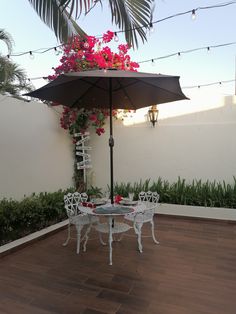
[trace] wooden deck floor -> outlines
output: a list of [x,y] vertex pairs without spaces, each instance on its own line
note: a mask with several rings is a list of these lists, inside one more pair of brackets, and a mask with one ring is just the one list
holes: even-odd
[[[153,244],[151,237],[143,238],[144,251],[141,255],[137,250],[136,239],[130,231],[121,242],[114,243],[113,266],[108,266],[108,248],[101,246],[94,233],[88,243],[87,252],[75,255],[76,241],[72,240],[66,248],[61,245],[66,236],[66,229],[0,259],[0,314],[38,314],[61,313],[65,314],[80,313],[86,314],[105,313],[130,314],[138,313],[171,314],[236,314],[236,225],[231,223],[201,220],[196,220],[173,217],[161,216],[155,218],[160,245]],[[144,235],[149,236],[149,229],[145,226]]]

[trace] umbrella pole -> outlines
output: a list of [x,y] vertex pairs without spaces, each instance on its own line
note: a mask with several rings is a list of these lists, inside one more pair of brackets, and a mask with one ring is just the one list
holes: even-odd
[[114,198],[113,181],[113,152],[114,142],[113,133],[112,116],[112,78],[109,78],[109,101],[110,119],[110,135],[109,139],[110,155],[110,190],[111,204],[114,204]]

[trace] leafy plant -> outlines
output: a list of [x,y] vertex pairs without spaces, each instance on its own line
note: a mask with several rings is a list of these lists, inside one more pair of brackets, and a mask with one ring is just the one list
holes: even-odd
[[87,190],[87,196],[88,194],[89,198],[98,198],[102,197],[103,193],[102,194],[102,189],[98,187],[93,186],[89,186],[91,187]]
[[131,183],[116,183],[114,187],[114,193],[126,197],[128,194],[131,187],[135,194],[134,199],[137,199],[139,192],[144,191],[155,191],[159,193],[160,197],[160,202],[165,203],[180,204],[187,205],[200,206],[217,207],[236,208],[236,180],[235,176],[233,184],[227,184],[225,181],[221,182],[209,181],[203,182],[200,180],[194,180],[190,183],[187,183],[186,180],[179,177],[177,181],[173,183],[169,183],[168,181],[163,179],[159,177],[156,181],[151,183],[149,179],[143,181],[141,180],[131,185]]

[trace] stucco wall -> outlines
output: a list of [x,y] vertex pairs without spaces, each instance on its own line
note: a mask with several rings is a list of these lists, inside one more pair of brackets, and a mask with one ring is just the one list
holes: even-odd
[[0,96],[0,198],[9,197],[19,199],[34,192],[54,191],[72,186],[73,166],[73,152],[71,142],[66,132],[59,127],[59,115],[53,110],[46,105],[38,102],[25,102],[6,96]]
[[[123,121],[114,121],[114,137],[115,141],[114,154],[114,179],[118,182],[136,182],[140,180],[150,179],[155,181],[159,176],[172,182],[176,180],[179,176],[190,181],[194,179],[225,181],[230,183],[236,175],[236,165],[235,161],[236,151],[236,97],[226,97],[222,98],[210,96],[208,100],[205,95],[199,97],[194,97],[189,101],[159,105],[159,121],[154,129],[148,121],[146,115],[148,108],[137,111],[133,118]],[[5,96],[0,96],[0,198],[5,197],[21,198],[34,192],[49,191],[55,191],[60,188],[64,189],[72,185],[73,169],[73,148],[68,133],[59,127],[59,114],[44,104],[36,102],[27,103]],[[105,134],[100,137],[92,133],[89,145],[93,147],[91,153],[93,167],[88,176],[88,180],[91,184],[105,188],[110,182],[110,166],[108,140],[109,134],[109,125],[107,125]]]
[[[236,97],[231,96],[225,97],[216,97],[211,95],[208,99],[205,95],[199,95],[188,101],[159,105],[159,121],[155,128],[151,127],[145,116],[148,108],[138,111],[132,119],[127,119],[123,122],[114,122],[114,136],[115,140],[114,155],[114,179],[118,182],[135,182],[149,178],[155,181],[159,176],[172,182],[176,181],[179,176],[190,182],[194,179],[225,181],[229,183],[234,181],[232,176],[236,176],[236,164],[235,160],[236,152]],[[93,134],[90,144],[93,148],[92,155],[93,168],[89,175],[89,179],[92,184],[103,187],[110,183],[109,174],[109,157],[108,136],[109,130],[107,127],[105,135],[98,138]]]

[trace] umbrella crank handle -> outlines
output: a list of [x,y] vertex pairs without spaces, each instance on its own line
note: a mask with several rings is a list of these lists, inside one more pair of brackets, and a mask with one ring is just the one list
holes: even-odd
[[111,135],[109,139],[109,145],[110,147],[114,147],[114,139]]

